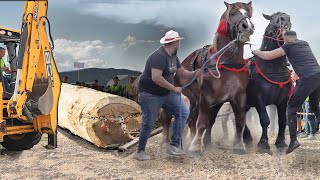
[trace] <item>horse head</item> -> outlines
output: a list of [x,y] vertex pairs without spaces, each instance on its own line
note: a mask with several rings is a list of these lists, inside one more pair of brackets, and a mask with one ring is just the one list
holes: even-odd
[[251,36],[254,31],[254,26],[250,19],[251,19],[252,15],[252,2],[246,3],[239,2],[230,4],[226,2],[224,2],[227,8],[226,10],[222,15],[220,21],[213,43],[211,47],[216,51],[220,49],[233,40],[237,40],[235,48],[230,48],[221,54],[221,61],[229,61],[233,63],[243,63],[241,59],[242,59],[243,55],[243,48],[244,42],[249,41]]
[[227,8],[227,9],[223,14],[221,17],[218,32],[218,34],[221,34],[221,27],[224,23],[226,26],[226,30],[224,33],[229,36],[232,40],[236,38],[241,34],[249,40],[250,35],[252,35],[254,31],[254,26],[250,19],[251,19],[252,15],[252,2],[247,3],[243,3],[239,2],[231,4],[224,2]]
[[[264,45],[260,48],[263,50],[271,50],[276,48],[282,45],[284,42],[283,43],[282,32],[285,30],[290,30],[292,25],[290,20],[290,16],[287,14],[282,12],[278,12],[271,15],[269,15],[263,14],[264,18],[270,21],[265,31],[264,38],[265,36],[265,42],[261,45]],[[270,44],[272,40],[274,45],[275,43],[275,47],[271,47]]]

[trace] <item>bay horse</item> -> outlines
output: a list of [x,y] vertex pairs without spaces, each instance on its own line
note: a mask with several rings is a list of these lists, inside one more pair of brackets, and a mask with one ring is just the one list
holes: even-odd
[[[184,69],[191,71],[201,68],[207,59],[213,54],[223,48],[232,41],[239,38],[239,34],[247,40],[238,40],[234,45],[227,49],[212,60],[209,65],[200,77],[188,87],[183,89],[182,93],[190,99],[190,107],[189,124],[192,140],[189,151],[197,154],[202,152],[203,147],[202,136],[209,123],[209,117],[212,107],[216,108],[215,104],[221,104],[228,101],[231,105],[235,114],[236,126],[237,131],[234,143],[234,151],[239,152],[246,151],[242,142],[242,134],[245,123],[246,88],[248,83],[249,77],[246,71],[246,62],[243,58],[243,52],[244,42],[249,40],[249,38],[253,33],[254,27],[250,20],[252,13],[252,2],[246,3],[239,2],[231,4],[224,2],[227,8],[221,17],[219,26],[212,44],[209,48],[206,46],[191,53],[181,64]],[[172,116],[163,110],[160,116],[163,126],[163,141],[167,143],[169,140],[169,127]],[[175,86],[182,86],[189,83],[175,75]]]
[[[266,61],[256,56],[249,60],[248,70],[249,68],[250,78],[247,90],[247,105],[246,110],[248,111],[251,107],[255,107],[259,115],[260,121],[262,128],[262,134],[258,145],[258,152],[271,154],[270,147],[268,143],[268,128],[270,121],[266,108],[269,105],[276,105],[278,113],[278,121],[279,129],[277,139],[275,143],[277,148],[283,148],[288,146],[285,142],[286,114],[287,103],[289,99],[289,93],[292,87],[292,83],[289,69],[288,68],[286,56],[284,56],[272,61]],[[263,36],[262,44],[259,50],[266,51],[270,51],[280,47],[284,43],[282,39],[282,31],[284,30],[291,29],[291,25],[290,16],[282,12],[278,12],[271,15],[272,16],[263,14],[264,18],[270,21]],[[210,119],[210,125],[207,129],[205,137],[205,144],[211,144],[211,130],[214,120]],[[244,132],[244,142],[248,144],[252,143],[252,138],[249,130],[246,125]],[[219,110],[218,109],[214,109],[211,116],[215,117]]]

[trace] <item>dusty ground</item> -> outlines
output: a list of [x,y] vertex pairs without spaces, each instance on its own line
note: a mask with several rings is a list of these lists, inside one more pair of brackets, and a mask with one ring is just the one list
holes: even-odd
[[[129,152],[120,155],[117,151],[110,151],[98,149],[92,145],[79,138],[74,136],[67,132],[59,130],[59,148],[52,150],[48,150],[42,147],[46,144],[45,138],[36,146],[30,150],[22,152],[14,152],[2,151],[1,160],[0,179],[217,179],[215,178],[224,179],[320,179],[320,147],[319,145],[320,135],[313,141],[301,139],[302,145],[299,149],[289,155],[284,155],[283,152],[278,152],[273,145],[272,146],[273,155],[263,154],[257,153],[255,148],[249,149],[247,154],[243,155],[239,155],[233,154],[231,141],[233,136],[233,132],[229,132],[229,140],[218,143],[214,143],[214,147],[205,151],[204,156],[196,158],[192,157],[179,158],[169,157],[159,145],[160,135],[153,137],[149,142],[147,150],[154,159],[147,162],[139,162],[133,159],[133,154]],[[221,138],[221,124],[218,120],[214,128],[215,135],[213,141],[216,142]],[[260,131],[259,126],[255,128],[254,136],[258,137]],[[270,138],[270,144],[274,143],[274,138]],[[228,125],[232,125],[231,120]]]

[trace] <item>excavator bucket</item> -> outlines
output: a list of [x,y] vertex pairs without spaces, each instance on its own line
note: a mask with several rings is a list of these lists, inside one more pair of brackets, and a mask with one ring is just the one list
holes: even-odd
[[41,115],[49,115],[52,109],[53,105],[53,97],[52,82],[50,78],[45,78],[43,79],[35,79],[34,86],[33,84],[32,92],[28,95],[27,104],[34,114]]

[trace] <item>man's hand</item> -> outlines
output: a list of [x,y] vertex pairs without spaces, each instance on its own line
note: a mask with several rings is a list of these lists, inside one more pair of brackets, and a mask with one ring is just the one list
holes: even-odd
[[203,73],[201,69],[198,69],[194,71],[194,75],[197,77],[200,77],[202,74]]
[[297,74],[296,73],[292,73],[291,77],[294,82],[296,82],[299,78]]
[[10,74],[10,72],[9,68],[5,66],[6,67],[3,67],[4,72],[8,74],[9,72]]
[[258,52],[259,54],[260,50],[253,50],[252,53],[253,55],[257,55],[258,57]]
[[176,87],[176,85],[173,89],[174,92],[178,94],[181,94],[182,90],[182,87]]

